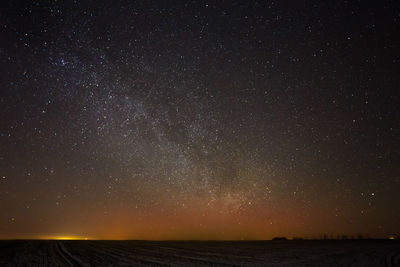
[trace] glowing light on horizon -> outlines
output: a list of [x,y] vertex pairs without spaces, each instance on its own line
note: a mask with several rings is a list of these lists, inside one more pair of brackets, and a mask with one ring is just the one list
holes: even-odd
[[89,240],[91,239],[87,237],[75,236],[71,236],[64,235],[60,236],[49,236],[41,237],[40,239],[57,240]]

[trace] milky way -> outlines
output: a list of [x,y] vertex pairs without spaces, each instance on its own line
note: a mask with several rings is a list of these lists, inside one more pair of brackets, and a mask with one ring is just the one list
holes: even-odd
[[307,1],[299,3],[264,1],[166,3],[155,1],[7,1],[0,12],[0,81],[1,85],[0,160],[0,238],[28,237],[35,238],[68,235],[96,238],[181,239],[263,239],[279,235],[311,237],[360,234],[382,237],[397,234],[400,221],[399,196],[400,121],[399,96],[399,5],[390,1],[372,3],[339,1],[328,3]]

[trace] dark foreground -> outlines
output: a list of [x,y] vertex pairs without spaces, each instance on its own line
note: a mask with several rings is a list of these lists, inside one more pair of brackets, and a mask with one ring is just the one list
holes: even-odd
[[19,241],[0,241],[0,266],[150,266],[246,266],[394,266],[400,266],[400,243],[391,240],[345,241],[256,241],[230,242],[164,241],[160,242],[140,241]]

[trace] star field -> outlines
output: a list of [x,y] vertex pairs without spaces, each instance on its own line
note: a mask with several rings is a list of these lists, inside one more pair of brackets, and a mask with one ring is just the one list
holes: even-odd
[[400,8],[394,1],[337,1],[333,3],[273,1],[214,2],[102,1],[6,1],[0,11],[0,100],[2,117],[0,124],[0,238],[39,238],[62,234],[112,239],[263,239],[281,235],[288,236],[318,237],[322,235],[359,234],[381,237],[399,234],[400,211],[398,204],[400,143],[399,120]]

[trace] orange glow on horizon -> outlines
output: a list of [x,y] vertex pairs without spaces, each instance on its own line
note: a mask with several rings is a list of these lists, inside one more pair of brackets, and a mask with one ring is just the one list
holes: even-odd
[[91,238],[78,236],[66,235],[57,235],[55,236],[43,236],[38,238],[38,239],[47,240],[94,240]]

